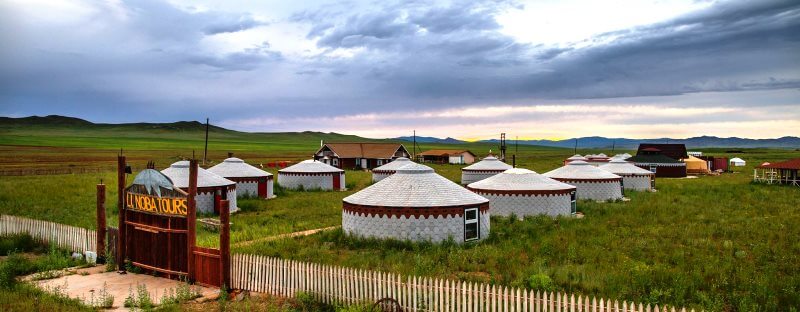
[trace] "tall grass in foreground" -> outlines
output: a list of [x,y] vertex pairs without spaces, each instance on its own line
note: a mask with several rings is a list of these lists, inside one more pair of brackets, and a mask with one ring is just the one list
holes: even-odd
[[796,188],[753,184],[743,174],[693,179],[659,180],[659,193],[629,193],[630,202],[604,203],[580,202],[578,209],[586,214],[585,219],[536,217],[521,220],[493,217],[490,237],[486,241],[459,246],[452,243],[435,244],[353,238],[339,230],[300,238],[268,242],[236,249],[240,252],[417,275],[432,276],[586,294],[648,303],[695,307],[710,310],[781,310],[800,305],[800,247],[796,239],[800,234],[800,202]]

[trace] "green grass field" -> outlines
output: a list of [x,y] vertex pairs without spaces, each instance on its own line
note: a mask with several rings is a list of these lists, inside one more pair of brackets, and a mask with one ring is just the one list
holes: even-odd
[[[435,276],[595,295],[604,297],[723,311],[787,310],[800,303],[800,188],[750,183],[753,166],[762,162],[800,157],[800,152],[788,150],[749,149],[739,156],[748,161],[748,167],[737,168],[735,173],[691,179],[657,179],[657,193],[629,193],[630,202],[608,203],[581,202],[578,209],[586,214],[584,219],[534,217],[519,221],[493,217],[490,238],[484,242],[462,246],[354,239],[337,230],[305,237],[253,244],[233,251],[428,276]],[[108,169],[99,173],[52,175],[0,176],[0,212],[94,228],[95,186],[102,178],[108,185],[107,204],[111,225],[116,221],[114,166],[116,153],[121,146],[137,171],[149,160],[155,160],[159,169],[193,152],[202,155],[202,131],[192,128],[168,129],[136,126],[102,129],[70,126],[63,128],[0,126],[0,169],[74,166]],[[283,192],[274,200],[242,199],[239,204],[243,211],[232,216],[232,243],[280,234],[341,224],[341,199],[371,183],[368,172],[347,171],[348,192]],[[230,151],[251,162],[304,159],[318,147],[321,137],[330,141],[351,141],[357,138],[332,134],[245,134],[221,130],[212,132],[209,148],[211,161],[220,161]],[[573,150],[520,146],[517,159],[519,165],[542,173],[557,167]],[[460,178],[460,165],[432,166],[442,175],[457,182]],[[425,149],[437,147],[468,148],[481,155],[496,147],[486,144],[468,144],[461,146],[421,146]],[[200,245],[216,246],[216,233],[200,232]],[[707,149],[705,154],[724,155],[724,150]],[[609,150],[577,151],[581,154],[603,152],[610,154]]]

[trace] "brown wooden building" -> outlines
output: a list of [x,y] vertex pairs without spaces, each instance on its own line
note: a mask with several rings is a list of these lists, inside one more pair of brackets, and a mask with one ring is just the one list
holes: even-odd
[[[644,148],[640,145],[637,155],[634,156],[625,160],[632,163],[638,167],[648,170],[655,173],[656,177],[687,177],[687,170],[686,163],[678,159],[676,159],[664,154],[663,151],[655,147],[648,147]],[[680,151],[671,150],[670,155],[680,155]],[[674,146],[678,144],[670,144]],[[683,153],[685,154],[685,148]]]
[[475,162],[476,156],[475,154],[468,150],[434,149],[436,150],[430,150],[417,154],[418,160],[420,162],[424,162],[440,164],[471,164]]
[[314,155],[314,159],[340,169],[370,169],[381,166],[399,157],[411,157],[407,150],[402,144],[396,143],[368,143],[325,143]]

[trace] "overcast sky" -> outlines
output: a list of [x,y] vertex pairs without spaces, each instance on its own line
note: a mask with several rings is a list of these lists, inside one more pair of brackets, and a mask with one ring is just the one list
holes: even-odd
[[800,1],[778,1],[639,1],[469,1],[447,2],[415,1],[265,1],[111,0],[107,1],[49,0],[0,0],[0,116],[63,114],[100,122],[157,122],[211,118],[212,123],[234,129],[252,131],[330,131],[374,137],[393,137],[412,134],[467,139],[496,138],[501,131],[522,138],[566,138],[591,135],[639,138],[709,135],[760,138],[800,135]]

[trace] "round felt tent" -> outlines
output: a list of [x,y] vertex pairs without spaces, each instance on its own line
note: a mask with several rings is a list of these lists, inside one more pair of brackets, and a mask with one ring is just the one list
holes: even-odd
[[337,168],[315,160],[306,160],[278,171],[278,182],[283,187],[290,189],[297,189],[310,190],[314,189],[329,190],[345,190],[345,174],[343,170]]
[[538,215],[542,214],[551,216],[568,215],[575,212],[575,203],[576,187],[549,178],[527,169],[519,168],[512,168],[501,173],[477,182],[472,183],[467,186],[468,189],[490,200],[490,207],[492,215],[507,216],[514,214],[519,217]]
[[595,155],[587,155],[585,161],[591,165],[596,166],[596,167],[607,163],[610,161],[610,158],[606,155],[602,153]]
[[689,155],[689,157],[683,160],[686,165],[687,174],[705,174],[709,173],[708,165],[706,161],[698,158],[694,156]]
[[[236,183],[202,168],[198,168],[197,177],[197,194],[195,198],[196,202],[197,212],[202,213],[214,213],[218,214],[220,210],[220,200],[224,199],[229,201],[230,212],[238,211],[237,200]],[[160,172],[172,180],[173,184],[183,190],[188,192],[189,182],[189,161],[179,161],[174,163],[169,167]]]
[[273,175],[270,173],[246,163],[241,159],[232,157],[226,159],[222,162],[208,169],[208,171],[216,174],[232,181],[236,182],[238,196],[247,196],[265,198],[269,199],[274,197],[273,188]]
[[649,171],[636,166],[626,161],[619,159],[613,159],[607,164],[599,166],[598,168],[612,173],[622,177],[622,183],[624,188],[626,189],[642,191],[647,190],[652,190],[654,184],[655,174]]
[[428,166],[412,163],[397,169],[396,173],[358,192],[343,199],[342,226],[346,233],[363,237],[390,238],[403,240],[440,242],[450,238],[459,243],[489,237],[489,201],[482,197],[437,174]]
[[743,159],[737,157],[730,159],[730,161],[729,162],[731,166],[745,166],[746,164],[746,163]]
[[512,166],[505,163],[493,156],[488,156],[483,159],[469,166],[462,168],[462,173],[461,184],[467,184],[479,181],[497,174],[512,168]]
[[576,186],[578,199],[588,199],[601,201],[610,200],[614,200],[622,198],[622,178],[612,173],[602,170],[590,165],[584,161],[574,161],[566,165],[543,174],[543,175],[568,184]]
[[413,163],[411,160],[405,157],[400,157],[386,164],[373,169],[372,172],[372,178],[373,182],[379,181],[395,173],[397,169],[403,166]]
[[563,164],[565,165],[573,161],[579,160],[584,161],[588,160],[587,159],[587,158],[580,155],[580,154],[576,154],[564,160]]

